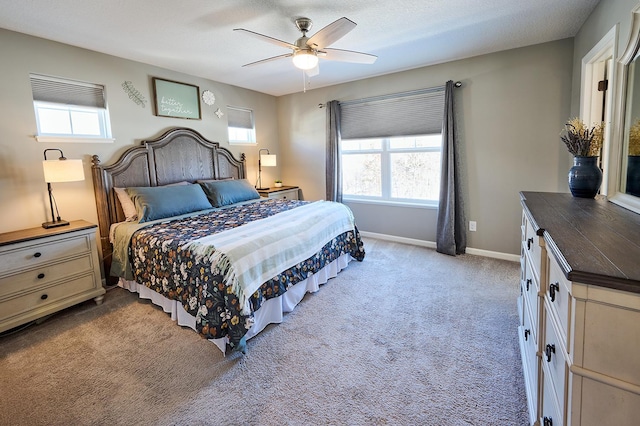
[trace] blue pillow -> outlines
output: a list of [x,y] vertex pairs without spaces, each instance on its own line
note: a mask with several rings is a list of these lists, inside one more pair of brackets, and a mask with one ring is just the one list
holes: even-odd
[[211,205],[215,207],[220,207],[231,204],[260,198],[259,194],[253,186],[245,179],[239,179],[237,180],[225,180],[202,182],[198,182],[204,191]]
[[201,210],[211,209],[212,207],[202,189],[199,185],[180,185],[178,186],[146,187],[130,187],[126,189],[134,204],[138,213],[139,223],[185,214]]

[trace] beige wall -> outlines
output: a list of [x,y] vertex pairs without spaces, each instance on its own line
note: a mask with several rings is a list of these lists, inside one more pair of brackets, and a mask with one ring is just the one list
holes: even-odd
[[[569,155],[561,144],[559,133],[570,112],[572,77],[573,39],[559,41],[457,61],[280,97],[277,102],[281,135],[281,150],[284,156],[283,176],[286,183],[302,186],[306,200],[324,198],[325,136],[325,109],[319,109],[317,105],[334,99],[342,101],[442,85],[448,80],[462,81],[462,88],[456,89],[455,96],[462,163],[462,179],[467,219],[477,221],[477,232],[468,232],[468,247],[510,254],[519,254],[521,208],[519,202],[518,191],[555,191],[568,192],[567,179]],[[436,210],[365,205],[351,203],[360,230],[435,242]]]
[[[240,106],[254,109],[259,147],[234,145],[229,148],[237,157],[242,151],[248,155],[247,167],[249,180],[253,183],[256,178],[258,149],[264,147],[278,155],[278,132],[275,97],[123,59],[0,29],[0,52],[2,75],[0,84],[0,233],[39,225],[50,218],[48,212],[48,201],[41,163],[45,148],[61,148],[67,158],[81,158],[84,163],[86,180],[82,182],[54,184],[54,191],[62,218],[67,220],[82,219],[97,223],[90,169],[92,155],[98,154],[104,164],[108,164],[129,147],[139,144],[140,140],[156,137],[172,126],[190,127],[200,132],[203,136],[228,148],[227,125],[226,115],[220,120],[213,113],[219,107],[226,112],[226,105]],[[114,143],[42,143],[35,141],[36,126],[29,77],[30,72],[56,76],[106,85],[106,90]],[[213,107],[202,104],[202,120],[173,119],[153,116],[151,80],[152,76],[165,78],[196,85],[202,90],[208,89],[216,95],[216,102]],[[142,108],[131,101],[121,87],[123,81],[130,81],[148,100],[146,107]],[[268,183],[279,177],[279,168],[264,169],[263,177]]]

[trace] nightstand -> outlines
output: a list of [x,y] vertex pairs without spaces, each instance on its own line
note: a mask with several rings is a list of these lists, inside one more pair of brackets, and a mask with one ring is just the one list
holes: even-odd
[[257,190],[261,197],[295,200],[299,200],[299,187],[295,186],[283,186],[278,188],[272,187],[265,190]]
[[102,286],[99,257],[96,242],[96,225],[80,220],[71,222],[68,226],[46,229],[39,227],[0,234],[0,332],[7,330],[92,298],[97,304],[101,304],[106,290]]

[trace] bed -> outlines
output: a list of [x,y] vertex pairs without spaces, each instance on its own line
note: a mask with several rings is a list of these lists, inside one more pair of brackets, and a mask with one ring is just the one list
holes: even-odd
[[110,165],[103,166],[98,156],[93,156],[92,174],[97,208],[103,266],[108,279],[161,307],[181,326],[187,326],[214,343],[224,354],[227,350],[246,351],[246,341],[260,332],[269,324],[282,322],[284,312],[291,312],[307,292],[313,292],[346,267],[351,260],[362,260],[366,254],[351,211],[343,204],[324,201],[315,202],[261,198],[246,178],[244,153],[239,160],[226,149],[189,128],[172,128],[157,138],[142,141],[140,145],[128,149]]

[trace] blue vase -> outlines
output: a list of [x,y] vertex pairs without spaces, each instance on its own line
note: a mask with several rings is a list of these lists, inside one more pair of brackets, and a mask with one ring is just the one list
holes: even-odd
[[640,156],[634,155],[628,155],[627,170],[626,193],[636,196],[640,197]]
[[568,176],[568,182],[570,191],[573,196],[583,198],[594,198],[598,191],[602,182],[602,173],[597,163],[598,157],[590,156],[574,156],[574,165],[570,170]]

